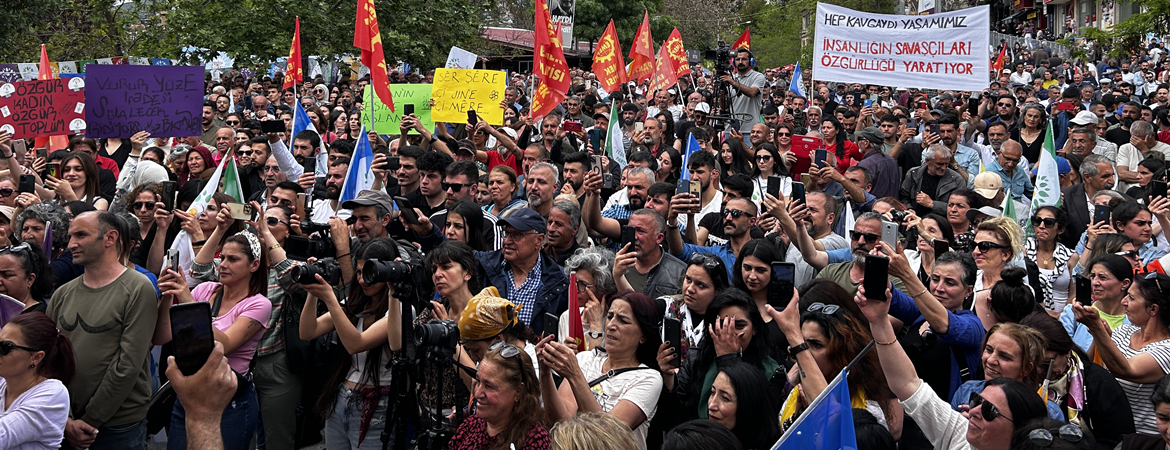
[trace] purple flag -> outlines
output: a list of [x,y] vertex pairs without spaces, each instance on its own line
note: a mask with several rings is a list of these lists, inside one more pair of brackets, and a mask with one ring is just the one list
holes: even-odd
[[183,137],[202,135],[201,120],[204,90],[204,71],[203,67],[173,66],[138,66],[90,65],[86,72],[85,115],[88,125],[86,136],[96,138],[128,138],[138,131],[148,131],[155,137]]

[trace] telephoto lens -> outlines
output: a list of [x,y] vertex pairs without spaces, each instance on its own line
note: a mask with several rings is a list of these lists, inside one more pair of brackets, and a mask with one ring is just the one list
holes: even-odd
[[364,281],[368,284],[406,281],[410,280],[411,274],[411,270],[409,265],[403,262],[397,261],[382,261],[375,259],[371,259],[366,261],[362,269],[362,276]]

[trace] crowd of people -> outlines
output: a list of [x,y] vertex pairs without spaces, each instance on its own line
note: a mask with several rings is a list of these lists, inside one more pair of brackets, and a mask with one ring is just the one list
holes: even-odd
[[[281,77],[208,79],[200,136],[158,137],[142,131],[127,139],[71,137],[68,148],[50,152],[0,133],[0,292],[24,309],[0,329],[0,448],[145,449],[148,437],[164,430],[169,449],[294,449],[323,440],[326,448],[575,449],[769,449],[845,370],[858,449],[1166,448],[1170,439],[1170,254],[1166,161],[1170,155],[1170,62],[1155,48],[1122,61],[1064,62],[1039,50],[1013,49],[1008,69],[980,93],[806,80],[809,97],[795,92],[786,70],[755,71],[751,51],[736,49],[730,74],[697,69],[672,88],[649,93],[645,81],[599,97],[595,74],[573,68],[571,94],[548,116],[530,119],[531,76],[513,73],[503,102],[504,122],[437,123],[429,130],[415,115],[404,115],[397,135],[370,134],[375,184],[350,199],[341,196],[363,123],[361,93],[369,79],[316,80],[284,90]],[[241,192],[200,196],[221,164],[234,164]],[[210,335],[196,337],[175,318],[202,302],[210,312]],[[263,122],[283,121],[287,131],[299,106],[319,131],[275,132]],[[1054,142],[1058,181],[1037,176],[1045,142]],[[1060,182],[1061,203],[1032,205],[1037,184]],[[888,264],[889,283],[866,281],[867,260]],[[210,358],[191,361],[189,348],[201,345]],[[190,250],[190,266],[180,266],[173,250]]]

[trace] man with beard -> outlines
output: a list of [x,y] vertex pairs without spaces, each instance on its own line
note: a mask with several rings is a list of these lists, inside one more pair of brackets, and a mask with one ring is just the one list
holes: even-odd
[[654,104],[647,108],[647,117],[654,117],[659,113],[664,111],[670,114],[675,122],[681,119],[682,107],[675,104],[675,98],[667,89],[659,89],[654,96]]
[[647,118],[644,122],[644,129],[642,133],[641,143],[646,146],[649,152],[656,157],[661,151],[663,133],[667,130],[662,129],[664,125],[658,119],[652,118]]
[[757,220],[758,209],[756,203],[749,198],[740,197],[728,201],[723,211],[723,229],[729,238],[727,243],[719,246],[700,246],[684,243],[678,222],[678,213],[698,207],[698,200],[688,194],[676,194],[671,201],[671,209],[666,222],[666,239],[671,253],[680,260],[688,262],[695,253],[709,253],[721,259],[727,268],[729,278],[740,250],[751,238],[750,230]]
[[943,216],[946,212],[947,202],[951,193],[967,186],[967,181],[955,171],[950,168],[953,159],[949,150],[941,144],[936,144],[927,148],[923,153],[924,163],[920,166],[908,171],[903,180],[899,193],[899,198],[904,204],[913,206],[920,217],[933,212]]
[[[1098,129],[1102,121],[1094,112],[1081,111],[1070,122],[1069,138],[1065,146],[1066,152],[1070,149],[1083,157],[1089,154],[1100,154],[1112,161],[1116,161],[1118,154],[1118,147],[1093,131]],[[1080,136],[1082,141],[1079,146],[1074,140],[1077,130],[1084,130],[1089,136]]]
[[756,149],[763,144],[769,142],[769,135],[770,131],[768,126],[763,123],[757,123],[751,127],[749,138],[749,141],[745,143],[752,149]]
[[734,75],[729,74],[721,76],[722,81],[729,83],[734,90],[731,101],[732,117],[740,122],[739,132],[746,133],[750,132],[752,126],[759,122],[759,113],[763,102],[762,89],[766,82],[764,75],[752,69],[750,63],[753,57],[752,53],[744,48],[739,48],[734,59],[736,70]]
[[1122,104],[1122,112],[1119,123],[1110,127],[1105,134],[1105,139],[1120,147],[1130,143],[1130,128],[1134,122],[1140,120],[1141,116],[1141,106],[1138,102],[1129,101]]
[[313,201],[310,221],[316,223],[326,223],[332,217],[336,216],[344,219],[350,217],[350,212],[345,210],[338,212],[340,195],[350,163],[350,159],[346,157],[340,157],[331,164],[325,179],[324,197]]
[[547,218],[554,199],[559,189],[559,178],[556,166],[547,162],[539,162],[531,167],[525,181],[525,192],[529,207]]
[[585,190],[587,195],[583,209],[583,216],[587,229],[613,240],[621,239],[621,226],[628,221],[631,211],[636,211],[645,207],[647,192],[654,178],[653,171],[645,167],[630,167],[626,179],[626,186],[629,203],[625,205],[617,205],[601,213],[600,195],[601,179],[599,175],[595,173],[586,174]]
[[682,277],[688,265],[662,249],[662,243],[665,237],[666,223],[662,216],[653,210],[645,208],[634,211],[631,215],[629,223],[635,230],[634,241],[624,247],[617,253],[613,269],[618,290],[632,289],[643,293],[652,298],[680,293]]
[[[557,159],[561,157],[562,148],[566,146],[566,141],[570,143],[564,151],[567,152],[576,151],[577,147],[572,140],[566,139],[567,131],[560,125],[562,120],[558,114],[550,113],[542,120],[540,129],[542,138],[542,147],[551,155],[557,155]],[[560,163],[560,159],[553,161]]]
[[1079,171],[1084,181],[1062,190],[1063,201],[1062,206],[1068,214],[1070,219],[1065,231],[1060,237],[1061,243],[1070,248],[1075,248],[1079,239],[1092,218],[1095,210],[1092,200],[1099,191],[1111,189],[1115,186],[1115,171],[1111,161],[1100,155],[1093,154],[1083,158]]
[[585,173],[590,170],[592,163],[592,158],[588,153],[582,152],[575,152],[565,156],[562,174],[566,185],[570,186],[575,196],[581,201],[584,194],[584,183]]
[[205,101],[203,107],[201,119],[202,133],[199,139],[205,146],[214,146],[216,133],[220,127],[215,124],[216,112],[216,104],[210,101]]
[[[444,180],[441,185],[446,193],[445,208],[434,213],[429,217],[430,222],[436,227],[441,230],[445,227],[448,210],[461,199],[474,203],[478,185],[478,169],[474,162],[468,161],[455,161],[447,166]],[[490,244],[493,250],[499,249],[502,244],[502,237],[497,227],[498,217],[487,211],[483,211],[484,223],[482,229],[486,242]]]
[[548,220],[547,240],[546,245],[551,254],[555,255],[556,264],[563,266],[566,260],[582,247],[577,243],[576,236],[580,230],[581,218],[581,210],[574,202],[564,200],[554,202],[550,210]]
[[[847,239],[833,232],[831,227],[836,217],[836,199],[819,192],[809,192],[806,196],[807,205],[796,205],[789,207],[795,218],[784,219],[791,211],[769,209],[770,213],[777,218],[785,231],[784,238],[790,242],[798,238],[818,241],[825,250],[847,249],[851,243]],[[801,247],[789,245],[785,257],[786,261],[794,262],[796,266],[796,285],[800,286],[814,278],[820,268],[812,265],[802,258]],[[776,200],[766,196],[765,205],[779,205],[779,202],[769,203],[767,199]]]
[[[750,197],[755,187],[751,179],[743,174],[737,174],[720,180],[722,187],[719,208],[713,212],[705,214],[698,219],[698,225],[695,229],[693,242],[708,246],[720,245],[726,243],[729,237],[724,233],[723,218],[719,212],[726,208],[726,203],[732,199],[743,197]],[[751,231],[753,239],[764,237],[764,232],[757,227],[753,227]],[[686,237],[691,238],[689,231],[684,226],[683,233]],[[673,190],[669,196],[674,195]]]
[[220,159],[225,158],[228,154],[236,145],[236,138],[235,131],[228,127],[217,129],[215,136],[215,158]]
[[[949,151],[952,156],[948,167],[958,173],[969,187],[973,181],[974,176],[980,173],[981,158],[977,151],[958,142],[959,130],[959,120],[954,114],[945,114],[938,121],[939,136],[941,144]],[[920,163],[926,164],[925,151]]]

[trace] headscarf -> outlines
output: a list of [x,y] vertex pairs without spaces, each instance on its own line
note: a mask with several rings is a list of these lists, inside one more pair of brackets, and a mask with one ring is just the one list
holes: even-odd
[[472,297],[463,311],[458,321],[459,330],[461,338],[471,340],[486,340],[497,336],[510,326],[518,323],[517,311],[523,306],[518,306],[499,296],[498,290],[494,287],[486,287],[478,294]]

